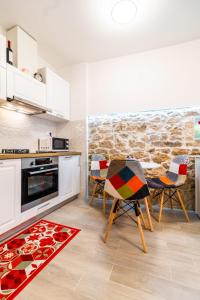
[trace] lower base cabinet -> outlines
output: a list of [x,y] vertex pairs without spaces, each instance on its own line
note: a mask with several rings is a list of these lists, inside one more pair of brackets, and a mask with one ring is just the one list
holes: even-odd
[[10,229],[15,226],[18,220],[20,215],[21,205],[21,160],[15,159],[17,160],[1,160],[0,163],[0,234]]
[[195,159],[195,210],[196,214],[200,217],[200,156],[197,156]]
[[73,196],[79,194],[80,192],[80,156],[73,156]]
[[59,196],[61,200],[65,200],[71,197],[80,193],[80,156],[63,156],[59,157]]
[[79,194],[80,192],[80,155],[74,156],[59,156],[59,195],[55,198],[51,199],[44,203],[30,209],[24,212],[21,212],[21,159],[0,160],[0,235],[24,222],[57,205],[70,198]]

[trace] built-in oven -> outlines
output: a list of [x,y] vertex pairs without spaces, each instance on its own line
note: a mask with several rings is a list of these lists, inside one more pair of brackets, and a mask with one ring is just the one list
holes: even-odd
[[56,197],[58,194],[58,157],[42,157],[38,158],[28,158],[22,159],[22,168],[21,197],[21,210],[22,212],[49,200],[50,199]]

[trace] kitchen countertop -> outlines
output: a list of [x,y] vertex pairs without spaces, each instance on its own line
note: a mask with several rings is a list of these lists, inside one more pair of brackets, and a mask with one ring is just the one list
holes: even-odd
[[81,152],[71,151],[66,151],[64,152],[54,152],[40,153],[36,153],[18,154],[0,154],[0,160],[9,159],[19,159],[24,158],[41,157],[46,157],[63,156],[68,156],[81,155]]

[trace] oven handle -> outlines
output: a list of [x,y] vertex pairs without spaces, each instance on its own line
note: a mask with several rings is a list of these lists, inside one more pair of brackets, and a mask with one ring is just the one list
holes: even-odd
[[39,171],[29,172],[27,173],[30,175],[32,175],[44,173],[48,173],[49,172],[58,170],[58,168],[54,168],[50,169],[47,169]]

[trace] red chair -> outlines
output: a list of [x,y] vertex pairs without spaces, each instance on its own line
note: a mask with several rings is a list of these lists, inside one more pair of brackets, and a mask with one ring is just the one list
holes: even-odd
[[[185,215],[187,222],[190,221],[187,213],[181,193],[180,187],[182,187],[185,183],[187,177],[188,155],[180,155],[175,157],[172,161],[170,165],[169,171],[164,175],[156,178],[147,178],[148,187],[154,190],[153,191],[151,201],[155,198],[159,196],[160,205],[158,220],[160,223],[162,215],[163,207],[166,202],[170,201],[171,207],[173,210],[173,200],[179,203]],[[152,208],[152,202],[151,205]]]
[[90,205],[92,205],[94,200],[95,196],[100,194],[104,197],[102,199],[103,201],[103,211],[105,215],[106,209],[106,195],[104,191],[104,187],[105,181],[107,174],[109,162],[107,161],[103,155],[93,155],[92,158],[91,165],[90,178],[94,185],[92,193],[92,197],[90,201]]

